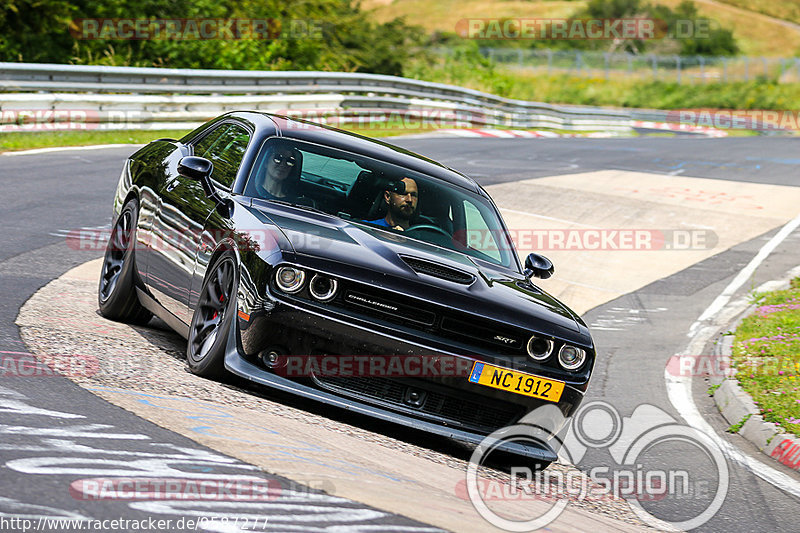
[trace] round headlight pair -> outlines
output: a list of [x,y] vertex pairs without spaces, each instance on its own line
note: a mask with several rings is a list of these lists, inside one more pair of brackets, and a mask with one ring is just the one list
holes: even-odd
[[336,294],[338,286],[337,280],[320,274],[315,274],[312,278],[309,285],[309,291],[313,298],[319,301],[325,302],[334,298]]
[[552,340],[540,336],[532,335],[527,344],[527,352],[531,358],[537,361],[543,361],[546,359],[552,354],[554,345]]
[[[568,344],[564,344],[559,351],[558,356],[559,363],[565,370],[574,370],[582,366],[586,358],[586,354],[584,350]],[[530,357],[537,361],[543,361],[550,357],[554,349],[554,344],[552,340],[536,335],[532,335],[527,344],[527,351]]]
[[[275,278],[276,284],[281,291],[291,294],[299,292],[303,287],[307,273],[301,269],[291,266],[280,266],[277,271]],[[309,285],[309,291],[312,297],[320,302],[328,301],[335,297],[338,287],[338,283],[336,279],[319,274],[314,274],[311,279]]]
[[277,287],[282,291],[290,294],[298,292],[302,289],[306,276],[303,270],[290,266],[280,266],[276,273],[275,280]]
[[586,358],[586,352],[582,349],[571,345],[565,344],[560,349],[558,357],[560,365],[567,370],[575,370],[582,366]]

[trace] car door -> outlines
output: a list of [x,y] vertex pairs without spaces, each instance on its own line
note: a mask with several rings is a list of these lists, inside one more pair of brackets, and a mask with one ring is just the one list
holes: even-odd
[[[160,202],[153,223],[154,244],[148,267],[147,283],[150,291],[159,304],[181,321],[188,325],[190,319],[188,308],[189,293],[197,253],[205,221],[216,206],[216,202],[207,196],[201,183],[174,173],[159,193]],[[224,122],[211,129],[201,137],[189,143],[194,155],[207,158],[214,163],[211,179],[221,196],[228,195],[250,138],[250,132],[241,124],[230,122]]]

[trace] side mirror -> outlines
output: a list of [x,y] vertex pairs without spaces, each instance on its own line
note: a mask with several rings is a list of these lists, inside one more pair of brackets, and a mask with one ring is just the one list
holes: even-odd
[[178,163],[177,170],[180,175],[196,181],[205,182],[209,180],[213,169],[213,163],[207,159],[195,156],[185,156]]
[[226,204],[216,191],[211,181],[211,176],[213,169],[213,163],[206,158],[195,156],[185,156],[178,163],[177,170],[180,175],[195,181],[199,181],[207,197],[211,199],[217,204],[218,208],[223,204],[225,204],[221,209],[221,214],[226,217],[229,210]]
[[525,260],[525,273],[526,277],[536,277],[542,279],[550,278],[554,273],[554,264],[546,257],[536,253],[530,253]]

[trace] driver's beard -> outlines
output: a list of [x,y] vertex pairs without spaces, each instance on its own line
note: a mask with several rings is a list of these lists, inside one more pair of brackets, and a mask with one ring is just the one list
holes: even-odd
[[409,223],[410,219],[413,214],[413,209],[410,210],[408,215],[405,214],[400,206],[390,205],[389,210],[393,221],[397,224],[403,224],[407,225]]

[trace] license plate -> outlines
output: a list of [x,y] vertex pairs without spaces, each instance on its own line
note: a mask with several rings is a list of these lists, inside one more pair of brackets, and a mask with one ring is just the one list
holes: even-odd
[[551,380],[533,375],[490,365],[480,362],[475,362],[469,377],[470,382],[514,393],[554,402],[558,402],[563,392],[564,386],[563,382]]

